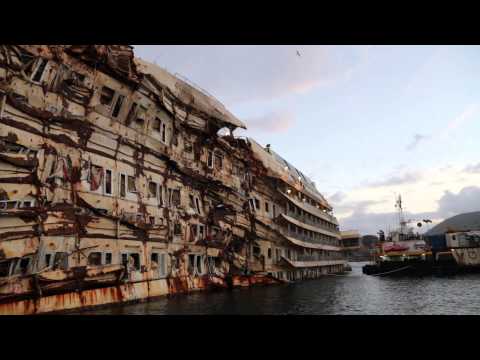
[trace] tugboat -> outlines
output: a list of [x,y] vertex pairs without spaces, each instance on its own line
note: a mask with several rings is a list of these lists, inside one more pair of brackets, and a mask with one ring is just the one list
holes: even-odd
[[[415,233],[413,227],[407,226],[412,220],[406,221],[403,215],[402,202],[400,194],[395,205],[398,211],[399,221],[399,228],[390,232],[386,240],[383,231],[379,233],[380,241],[377,247],[378,251],[374,255],[373,264],[367,264],[362,269],[363,273],[369,275],[383,276],[426,275],[432,273],[433,265],[432,254],[422,235]],[[419,221],[418,225],[420,228],[421,224]]]

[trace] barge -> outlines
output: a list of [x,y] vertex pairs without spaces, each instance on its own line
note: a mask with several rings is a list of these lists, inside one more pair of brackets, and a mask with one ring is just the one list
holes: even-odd
[[252,139],[236,137],[233,131],[247,126],[216,99],[187,80],[134,56],[133,47],[125,45],[0,45],[0,314],[34,314],[100,305],[137,301],[192,291],[284,283],[342,272],[346,263],[340,248],[338,222],[330,205],[308,177],[268,147],[263,147]]

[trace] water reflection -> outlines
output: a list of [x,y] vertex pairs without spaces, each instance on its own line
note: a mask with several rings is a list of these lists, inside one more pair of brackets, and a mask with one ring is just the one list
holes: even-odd
[[202,292],[162,299],[142,304],[126,305],[94,310],[72,312],[72,314],[162,314],[187,315],[196,314],[311,314],[480,314],[480,275],[467,275],[441,278],[435,277],[413,278],[382,278],[363,275],[361,271],[362,263],[352,263],[352,272],[344,276],[328,276],[318,280],[313,280],[291,285],[283,285],[209,293]]

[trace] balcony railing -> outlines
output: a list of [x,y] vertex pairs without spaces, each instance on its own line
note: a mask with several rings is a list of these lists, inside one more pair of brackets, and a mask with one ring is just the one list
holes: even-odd
[[332,227],[326,226],[322,224],[319,222],[312,221],[310,217],[298,215],[296,212],[293,212],[289,210],[287,210],[286,215],[291,217],[305,224],[319,228],[327,231],[334,232],[334,233],[339,231],[337,227]]
[[290,231],[286,230],[283,230],[282,233],[287,236],[296,239],[306,242],[310,243],[326,245],[340,247],[340,243],[338,239],[333,239],[329,240],[325,239],[315,239],[305,235]]

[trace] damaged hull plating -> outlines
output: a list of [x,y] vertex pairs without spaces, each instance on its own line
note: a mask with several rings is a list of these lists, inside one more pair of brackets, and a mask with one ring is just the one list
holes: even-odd
[[[136,301],[170,294],[295,281],[343,271],[344,261],[340,252],[338,224],[329,205],[310,180],[268,148],[264,149],[251,139],[234,138],[233,131],[246,126],[215,99],[157,66],[135,58],[131,47],[123,45],[0,45],[0,314],[34,314],[100,305]],[[228,135],[218,135],[223,128],[228,128]]]

